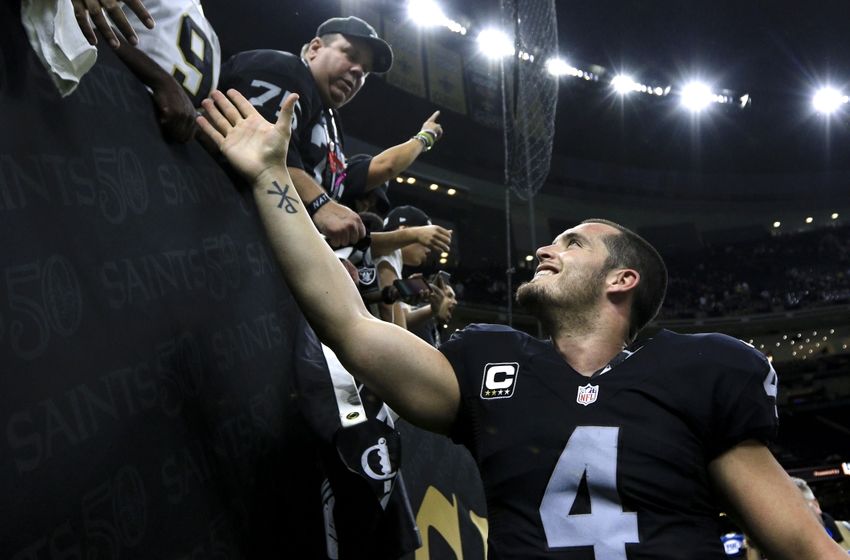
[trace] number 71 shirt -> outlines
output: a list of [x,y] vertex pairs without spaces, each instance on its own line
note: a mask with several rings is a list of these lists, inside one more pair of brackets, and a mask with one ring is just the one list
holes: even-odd
[[589,378],[576,373],[558,354],[551,343],[499,325],[469,325],[440,348],[452,364],[459,381],[462,402],[451,433],[453,439],[469,448],[480,469],[488,505],[490,559],[638,560],[726,558],[720,540],[718,500],[712,494],[707,471],[708,462],[747,438],[769,442],[776,432],[776,373],[763,355],[741,341],[720,334],[682,335],[663,330],[635,351],[622,354],[611,365]]

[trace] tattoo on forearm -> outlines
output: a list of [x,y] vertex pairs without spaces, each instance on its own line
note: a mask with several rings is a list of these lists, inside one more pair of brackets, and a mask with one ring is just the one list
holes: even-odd
[[267,194],[275,195],[282,197],[276,208],[283,208],[288,213],[293,214],[298,212],[296,205],[300,202],[295,198],[287,194],[291,186],[286,184],[282,190],[277,181],[273,181],[272,184],[276,190],[268,190]]

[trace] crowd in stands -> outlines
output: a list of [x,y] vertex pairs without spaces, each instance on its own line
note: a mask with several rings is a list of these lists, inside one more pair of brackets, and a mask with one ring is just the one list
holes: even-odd
[[[721,244],[706,244],[700,250],[666,257],[670,278],[666,299],[659,319],[680,319],[748,315],[850,303],[850,226],[845,225],[772,236],[756,241]],[[506,305],[507,284],[504,267],[493,266],[489,269],[459,270],[455,275],[466,302],[491,305]],[[513,276],[514,287],[530,278],[534,269],[530,268],[516,270]]]

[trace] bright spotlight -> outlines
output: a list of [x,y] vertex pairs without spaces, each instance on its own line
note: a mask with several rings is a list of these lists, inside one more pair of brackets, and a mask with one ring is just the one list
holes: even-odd
[[681,94],[681,102],[684,107],[694,112],[698,112],[706,108],[713,101],[713,95],[709,88],[706,84],[699,82],[690,82],[683,87]]
[[[611,81],[611,85],[615,91],[621,95],[624,95],[636,90],[641,87],[633,80],[631,76],[624,74],[617,74]],[[646,86],[643,86],[643,90],[646,91]]]
[[453,196],[457,193],[456,189],[452,188],[450,188],[446,191],[449,196]]
[[831,87],[825,87],[818,90],[813,97],[812,102],[814,109],[819,112],[825,114],[829,114],[834,112],[843,104],[848,102],[848,96],[844,95],[839,91]]
[[569,64],[562,59],[558,58],[551,58],[547,60],[545,65],[548,72],[552,75],[558,77],[570,73],[571,68]]
[[773,223],[773,227],[775,228],[779,228],[781,226],[781,222],[779,221],[774,221]]
[[532,255],[526,255],[525,260],[527,261],[525,262],[530,262],[534,260],[534,256]]
[[480,32],[477,38],[479,49],[486,57],[493,59],[499,59],[504,57],[513,55],[515,51],[513,41],[503,32],[497,29],[489,28]]
[[838,213],[832,213],[831,215],[831,219],[834,220],[838,219],[839,215]]
[[425,27],[432,27],[445,25],[448,19],[438,4],[433,0],[409,0],[407,8],[409,19],[418,25]]
[[805,223],[807,224],[811,224],[813,221],[813,217],[810,216],[805,218]]

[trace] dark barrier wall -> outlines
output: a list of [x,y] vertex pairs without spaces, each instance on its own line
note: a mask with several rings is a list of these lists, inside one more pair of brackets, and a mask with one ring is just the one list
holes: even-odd
[[[304,331],[303,320],[269,254],[253,205],[200,146],[163,143],[148,94],[106,47],[74,95],[61,100],[25,40],[16,7],[0,6],[0,191],[0,423],[0,558],[304,558],[322,549],[320,497],[310,438],[299,418],[291,375]],[[416,558],[481,558],[484,503],[471,459],[445,440],[403,425],[406,475],[414,507],[429,545]]]

